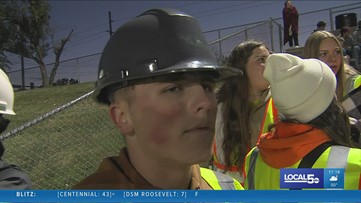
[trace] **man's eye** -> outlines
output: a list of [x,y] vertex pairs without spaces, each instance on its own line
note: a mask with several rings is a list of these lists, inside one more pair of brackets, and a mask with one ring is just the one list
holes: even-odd
[[181,91],[181,87],[177,86],[171,86],[167,88],[166,87],[165,92],[169,92],[174,93]]
[[265,63],[266,62],[266,58],[260,58],[257,60],[261,63]]
[[325,53],[319,53],[319,57],[324,57],[328,54]]

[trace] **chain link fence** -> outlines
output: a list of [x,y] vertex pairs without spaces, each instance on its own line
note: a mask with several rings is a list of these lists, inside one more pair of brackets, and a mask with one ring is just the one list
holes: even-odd
[[[33,182],[34,189],[69,189],[77,182],[95,171],[102,159],[109,156],[114,156],[118,154],[119,150],[124,144],[122,137],[109,118],[107,107],[96,103],[91,97],[92,91],[85,94],[81,91],[81,96],[63,105],[58,105],[64,101],[59,101],[60,97],[70,98],[65,91],[75,91],[83,84],[77,84],[66,87],[46,88],[42,88],[29,91],[18,92],[16,93],[30,93],[36,90],[35,94],[42,95],[43,102],[39,99],[26,101],[15,100],[15,111],[18,115],[6,117],[15,123],[8,127],[8,131],[1,134],[6,151],[5,152],[4,161],[18,165],[26,171],[30,176]],[[15,124],[20,123],[29,115],[38,116],[22,125]],[[19,99],[28,98],[29,94],[22,94]],[[51,110],[46,108],[56,106]],[[41,104],[35,104],[32,102],[38,102]],[[43,98],[48,98],[45,102]]]

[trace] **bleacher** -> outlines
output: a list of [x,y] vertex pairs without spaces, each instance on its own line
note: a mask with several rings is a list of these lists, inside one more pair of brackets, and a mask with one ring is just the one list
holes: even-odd
[[300,57],[303,58],[303,51],[304,47],[298,47],[296,48],[290,48],[285,50],[286,53],[289,53]]

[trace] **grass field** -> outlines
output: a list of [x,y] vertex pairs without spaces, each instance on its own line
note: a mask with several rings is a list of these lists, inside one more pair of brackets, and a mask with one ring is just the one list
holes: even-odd
[[17,126],[23,123],[35,118],[34,116],[39,116],[74,99],[91,91],[94,87],[94,83],[93,82],[89,83],[78,84],[59,86],[43,88],[38,88],[30,90],[22,91],[15,91],[15,101],[14,110],[17,115],[9,117],[11,119],[11,123],[10,128],[13,126]]
[[[4,157],[6,161],[19,165],[30,175],[33,181],[34,189],[68,189],[81,179],[94,171],[97,167],[102,159],[108,156],[116,155],[120,149],[124,144],[122,137],[110,121],[106,107],[96,103],[89,97],[62,111],[34,125],[19,132],[3,141],[6,149]],[[11,130],[61,106],[91,91],[94,85],[93,83],[85,83],[62,86],[43,88],[16,92],[14,109],[17,115],[6,117],[12,120],[8,130]]]

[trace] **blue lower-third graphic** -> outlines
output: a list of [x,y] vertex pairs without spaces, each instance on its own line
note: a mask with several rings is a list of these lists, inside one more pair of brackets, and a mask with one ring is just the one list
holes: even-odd
[[281,169],[280,172],[280,188],[300,189],[305,188],[323,188],[324,186],[324,173],[323,169],[309,169],[303,168],[299,169],[289,168],[287,169]]
[[288,168],[280,170],[280,188],[294,189],[313,188],[336,189],[344,189],[344,169],[342,168]]
[[339,168],[329,168],[331,169],[325,168],[324,171],[324,188],[333,189],[344,189],[344,170],[343,168],[337,169]]

